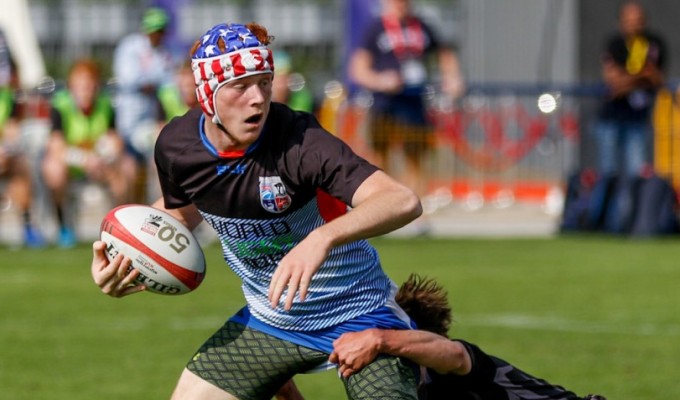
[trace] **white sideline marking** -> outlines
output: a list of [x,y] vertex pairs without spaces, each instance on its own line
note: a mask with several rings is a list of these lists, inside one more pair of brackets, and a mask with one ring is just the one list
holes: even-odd
[[456,320],[456,324],[460,326],[498,327],[531,330],[553,331],[600,334],[622,334],[644,336],[680,336],[680,325],[676,324],[663,325],[651,323],[633,325],[628,323],[597,322],[581,320],[573,320],[557,317],[544,317],[522,314],[494,314],[466,315],[462,314]]
[[[577,333],[600,334],[613,334],[643,336],[662,336],[675,337],[680,336],[680,324],[665,324],[647,323],[634,325],[624,322],[595,322],[583,320],[575,320],[557,317],[545,317],[523,314],[459,314],[454,323],[454,331],[457,326],[504,328],[523,330],[553,331]],[[229,316],[214,315],[186,318],[175,318],[167,320],[167,328],[173,331],[208,330],[219,328]],[[150,329],[150,321],[141,318],[120,319],[108,320],[106,324],[106,330],[127,331],[137,331]]]
[[211,329],[216,330],[222,326],[222,325],[232,314],[221,316],[209,316],[195,317],[188,319],[174,319],[170,321],[170,329],[175,331],[198,330],[202,330]]
[[[220,316],[202,316],[204,317],[178,318],[170,319],[166,322],[168,330],[177,331],[203,330],[218,329],[225,322],[228,316],[218,317]],[[124,332],[149,330],[155,324],[145,318],[117,318],[109,319],[104,323],[98,325],[98,328],[107,331],[122,331]]]

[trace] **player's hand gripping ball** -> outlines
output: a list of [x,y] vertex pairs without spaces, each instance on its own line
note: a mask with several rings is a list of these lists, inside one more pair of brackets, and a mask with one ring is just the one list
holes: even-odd
[[109,261],[121,253],[132,260],[131,267],[137,269],[140,273],[134,283],[146,285],[148,291],[169,295],[177,295],[187,293],[196,289],[204,279],[206,271],[205,259],[201,246],[190,230],[170,214],[146,205],[129,204],[120,206],[109,211],[102,221],[100,239],[107,244],[105,252]]

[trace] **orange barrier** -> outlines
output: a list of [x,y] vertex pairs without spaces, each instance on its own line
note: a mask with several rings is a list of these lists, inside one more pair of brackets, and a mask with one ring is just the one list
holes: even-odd
[[[537,203],[546,202],[557,190],[562,192],[564,179],[574,168],[581,136],[581,126],[577,106],[571,103],[563,103],[557,111],[545,113],[538,110],[534,96],[509,98],[489,97],[482,100],[474,99],[476,107],[464,100],[457,107],[448,109],[433,107],[430,112],[434,128],[433,136],[422,136],[423,147],[428,149],[427,154],[422,160],[423,168],[421,179],[427,191],[426,195],[446,194],[456,201],[464,201],[471,196],[477,196],[483,203],[501,201],[513,203],[518,202]],[[335,129],[334,133],[350,144],[356,152],[370,160],[373,156],[368,130],[369,111],[365,108],[345,102],[342,106],[336,108],[335,118],[330,119],[325,115],[326,124],[331,124]],[[402,152],[401,143],[394,142],[392,148],[395,153]],[[396,167],[404,166],[396,154]]]

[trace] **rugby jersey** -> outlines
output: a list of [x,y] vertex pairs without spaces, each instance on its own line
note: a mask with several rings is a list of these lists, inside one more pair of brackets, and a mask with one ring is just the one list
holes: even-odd
[[323,329],[369,312],[385,304],[389,297],[391,282],[382,269],[376,250],[363,239],[334,248],[313,277],[305,301],[295,300],[290,311],[284,311],[282,306],[287,294],[283,294],[279,307],[272,309],[267,296],[270,280],[279,261],[314,229],[346,211],[356,190],[377,168],[354,153],[346,144],[323,129],[311,114],[294,111],[282,104],[272,103],[262,134],[245,152],[221,154],[210,144],[203,131],[204,116],[199,109],[192,110],[183,116],[173,119],[162,131],[156,144],[155,157],[165,205],[169,209],[182,207],[193,203],[219,235],[225,261],[242,281],[242,287],[250,312],[258,319],[277,328],[304,331]]
[[439,374],[432,370],[428,369],[430,382],[419,388],[418,399],[423,400],[524,400],[582,400],[575,393],[541,379],[537,378],[494,356],[488,355],[476,345],[459,339],[454,339],[464,345],[472,360],[472,369],[467,375],[461,376],[453,374]]

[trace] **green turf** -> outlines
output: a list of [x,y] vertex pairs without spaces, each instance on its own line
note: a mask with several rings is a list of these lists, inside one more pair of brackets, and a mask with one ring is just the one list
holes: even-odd
[[[456,321],[451,335],[465,338],[531,373],[580,393],[601,392],[611,400],[663,400],[680,398],[680,383],[675,375],[680,357],[680,291],[678,285],[680,246],[677,239],[639,241],[593,236],[582,236],[540,240],[418,240],[375,239],[386,271],[399,283],[414,271],[437,278],[448,289]],[[205,282],[196,292],[175,298],[145,293],[122,299],[112,299],[102,295],[92,282],[89,274],[90,246],[67,250],[20,251],[0,248],[0,317],[0,398],[17,400],[54,399],[167,399],[188,356],[243,302],[237,279],[226,269],[215,246],[207,248],[208,274]],[[331,372],[298,378],[298,383],[308,399],[345,399],[341,385]]]

